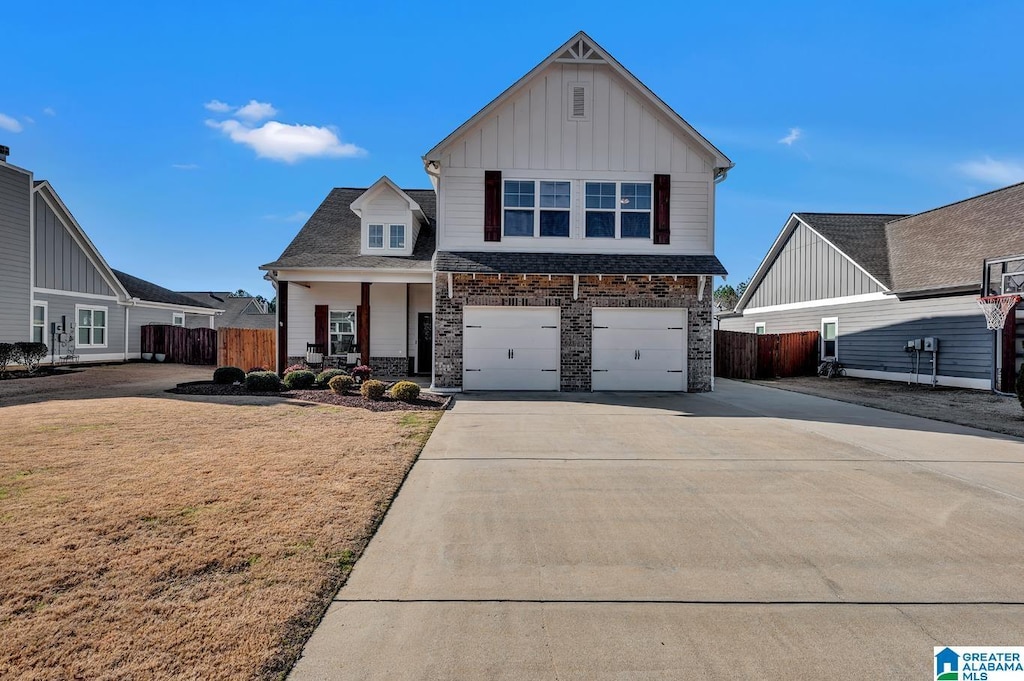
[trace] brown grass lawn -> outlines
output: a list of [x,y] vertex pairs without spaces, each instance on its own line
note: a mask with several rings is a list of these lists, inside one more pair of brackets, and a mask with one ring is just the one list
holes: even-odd
[[370,412],[360,409],[270,401],[256,405],[189,399],[122,397],[0,407],[3,455],[0,459],[0,678],[276,678],[288,669],[315,623],[356,560],[441,413],[437,412]]

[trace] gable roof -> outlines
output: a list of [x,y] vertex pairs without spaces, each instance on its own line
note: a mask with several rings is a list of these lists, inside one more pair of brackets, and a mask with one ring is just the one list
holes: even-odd
[[484,118],[496,110],[505,102],[516,94],[539,73],[553,63],[561,61],[571,61],[579,63],[605,63],[619,76],[653,103],[656,108],[712,157],[715,170],[726,171],[736,165],[661,99],[584,32],[580,31],[553,52],[546,58],[436,145],[423,156],[425,162],[440,160],[443,150],[452,142],[471,129]]
[[153,283],[117,270],[112,270],[127,291],[129,296],[146,302],[150,302],[201,308],[218,309],[212,305],[200,302],[182,294],[170,290]]
[[255,297],[233,297],[231,292],[207,292],[196,291],[179,293],[201,304],[208,305],[224,310],[223,314],[216,317],[215,324],[216,328],[236,328],[269,329],[276,328],[276,314],[272,312],[268,313],[260,312],[256,304]]
[[422,210],[417,202],[385,175],[372,185],[361,195],[351,203],[350,207],[352,211],[361,216],[362,208],[365,202],[372,198],[381,188],[388,187],[407,203],[409,210],[414,212],[418,212],[422,215]]
[[411,256],[362,255],[361,220],[351,208],[352,203],[366,192],[367,188],[335,188],[328,195],[277,260],[261,266],[262,270],[324,268],[367,269],[377,268],[430,270],[435,247],[435,229],[436,195],[432,189],[406,189],[402,191],[418,204],[427,221],[421,228]]
[[960,288],[980,290],[985,259],[1024,254],[1024,183],[1020,183],[891,222],[885,229],[893,279],[893,288],[898,294]]
[[836,213],[796,213],[797,217],[828,241],[886,288],[891,288],[892,283],[886,239],[885,224],[906,216],[902,214],[858,214]]

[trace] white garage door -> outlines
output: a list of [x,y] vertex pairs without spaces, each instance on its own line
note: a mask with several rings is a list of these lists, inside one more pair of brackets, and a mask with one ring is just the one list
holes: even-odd
[[687,312],[685,308],[593,308],[592,313],[593,332],[592,339],[592,390],[675,391],[686,390],[686,328]]
[[559,390],[560,341],[559,326],[560,315],[558,307],[482,307],[466,306],[464,311],[463,360],[464,367],[463,388],[467,390],[530,390],[553,391]]

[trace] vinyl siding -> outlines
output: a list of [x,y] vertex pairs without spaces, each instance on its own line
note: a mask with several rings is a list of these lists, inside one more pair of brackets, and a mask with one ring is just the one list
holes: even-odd
[[72,236],[71,230],[53,210],[40,194],[35,193],[35,287],[104,295],[115,295],[98,269]]
[[[61,324],[63,316],[65,323],[77,325],[76,306],[85,306],[93,308],[106,308],[107,317],[106,336],[106,348],[89,348],[77,347],[77,333],[75,352],[84,362],[97,355],[103,355],[103,361],[115,361],[123,358],[125,347],[125,307],[118,304],[116,300],[96,299],[36,292],[34,297],[35,301],[45,301],[48,305],[48,322]],[[47,344],[50,345],[49,330],[47,330]]]
[[[821,319],[837,316],[839,329],[838,358],[844,366],[854,369],[902,373],[913,372],[913,354],[904,350],[907,340],[926,337],[939,338],[938,375],[987,380],[991,377],[993,333],[988,329],[973,296],[952,297],[901,301],[893,297],[875,301],[841,304],[765,313],[746,313],[741,317],[724,318],[720,322],[720,329],[753,333],[755,322],[766,322],[766,332],[771,334],[820,329]],[[920,371],[922,375],[931,373],[930,353],[922,353]]]
[[[509,250],[530,251],[654,253],[711,253],[713,248],[713,160],[638,92],[602,65],[552,64],[516,95],[447,147],[441,159],[439,249],[444,250]],[[505,239],[501,242],[483,242],[484,170],[501,170],[506,179],[574,179],[571,239]],[[597,240],[583,238],[583,216],[582,183],[587,180],[652,182],[655,172],[672,175],[671,244],[661,246],[641,239]],[[569,121],[567,115],[567,94],[570,83],[589,83],[589,120]]]
[[407,283],[373,283],[370,288],[371,327],[370,344],[370,357],[407,357]]
[[817,234],[801,223],[794,231],[752,294],[746,306],[750,308],[826,299],[879,292],[884,289]]
[[[363,206],[361,219],[362,231],[362,250],[363,254],[406,256],[411,255],[417,230],[414,224],[415,219],[405,199],[400,196],[388,186],[384,186],[376,192],[372,199]],[[390,224],[404,224],[406,228],[406,247],[402,249],[389,249]],[[384,249],[368,249],[368,224],[384,224]]]
[[30,340],[31,310],[30,306],[31,288],[31,231],[30,218],[31,178],[28,174],[0,163],[0,342],[22,342]]
[[288,282],[288,356],[305,356],[307,343],[315,342],[314,314],[316,305],[328,305],[331,310],[357,310],[360,300],[360,283],[314,283],[307,287]]

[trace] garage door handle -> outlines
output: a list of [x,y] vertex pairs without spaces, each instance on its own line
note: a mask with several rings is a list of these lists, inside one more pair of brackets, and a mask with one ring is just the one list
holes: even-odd
[[638,350],[636,350],[634,359],[637,360],[641,359],[640,358],[640,351]]
[[514,350],[510,349],[508,351],[508,359],[513,359],[513,351]]

